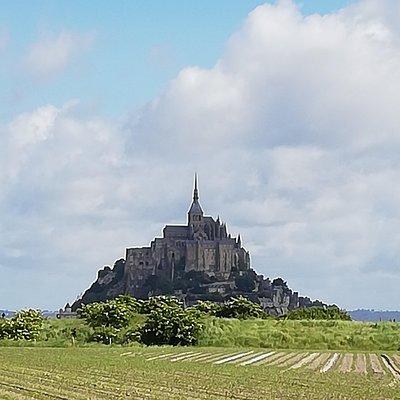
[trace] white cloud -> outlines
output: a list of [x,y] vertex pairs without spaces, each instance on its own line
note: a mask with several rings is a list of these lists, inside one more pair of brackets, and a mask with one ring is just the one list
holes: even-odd
[[[48,285],[59,286],[53,302],[61,303],[76,290],[90,283],[97,267],[122,255],[125,245],[146,244],[166,222],[183,222],[188,205],[192,172],[199,171],[202,208],[213,214],[221,213],[233,232],[243,234],[244,243],[251,251],[254,268],[270,276],[282,275],[300,292],[348,307],[397,308],[400,277],[399,190],[395,184],[400,178],[399,139],[400,115],[397,110],[400,99],[400,32],[397,24],[400,8],[389,1],[364,1],[334,14],[305,16],[289,1],[258,7],[249,15],[242,28],[231,37],[224,53],[212,69],[193,67],[182,70],[159,97],[147,105],[128,122],[116,123],[83,113],[77,104],[60,107],[46,106],[19,117],[1,129],[8,145],[1,150],[0,245],[0,270],[11,274],[17,264],[20,271],[15,279],[24,281],[35,274],[46,275],[46,283],[37,283],[45,294]],[[39,305],[46,304],[46,298],[36,290],[28,291]]]
[[31,45],[26,55],[24,62],[26,69],[32,74],[41,78],[47,78],[62,71],[81,53],[89,49],[93,42],[94,37],[92,33],[78,34],[65,31],[57,35],[46,35]]

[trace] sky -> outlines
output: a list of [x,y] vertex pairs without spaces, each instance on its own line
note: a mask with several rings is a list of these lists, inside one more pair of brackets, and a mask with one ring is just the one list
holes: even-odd
[[77,297],[94,281],[98,269],[124,256],[125,247],[149,244],[166,223],[184,223],[190,201],[194,171],[199,173],[201,205],[207,214],[221,216],[234,236],[240,233],[256,271],[272,278],[282,276],[292,288],[305,295],[348,308],[399,309],[400,261],[399,205],[400,143],[398,106],[400,99],[400,5],[396,0],[324,1],[180,1],[159,1],[74,1],[18,1],[2,4],[0,20],[0,309],[31,307],[54,310]]

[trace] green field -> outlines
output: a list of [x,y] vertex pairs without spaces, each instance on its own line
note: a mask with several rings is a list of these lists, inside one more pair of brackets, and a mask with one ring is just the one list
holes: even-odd
[[351,321],[329,320],[273,320],[251,319],[247,320],[212,318],[207,320],[200,342],[204,346],[229,346],[233,347],[240,346],[270,348],[335,350],[392,351],[400,350],[400,324],[387,322],[377,323],[367,323]]
[[[376,356],[364,353],[337,354],[335,363],[326,373],[320,370],[334,357],[334,353],[326,352],[313,353],[305,351],[276,351],[268,357],[269,350],[190,347],[192,348],[146,348],[137,346],[131,348],[109,347],[83,348],[0,348],[0,398],[5,400],[12,399],[62,399],[66,400],[91,399],[301,399],[400,399],[400,380],[383,363],[379,352]],[[400,362],[400,356],[390,353],[391,360]]]
[[[246,347],[267,348],[325,350],[400,351],[400,324],[387,322],[377,323],[366,323],[349,321],[299,320],[278,320],[252,319],[244,320],[207,317],[204,321],[204,328],[199,339],[200,346],[217,347]],[[89,341],[92,330],[82,319],[73,319],[69,320],[46,320],[42,331],[36,342],[32,342],[9,340],[0,340],[0,346],[30,346],[67,347],[71,345],[71,333],[74,328],[77,333],[76,344],[82,346],[93,345]]]

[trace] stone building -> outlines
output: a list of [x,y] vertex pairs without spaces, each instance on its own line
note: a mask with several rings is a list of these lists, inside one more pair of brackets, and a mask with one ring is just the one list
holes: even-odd
[[228,234],[226,224],[210,216],[205,216],[199,201],[199,196],[197,180],[197,176],[195,176],[193,199],[187,215],[187,223],[183,225],[166,225],[163,230],[163,236],[152,241],[149,247],[138,247],[126,249],[124,280],[129,293],[135,296],[143,296],[142,290],[150,276],[158,276],[173,282],[177,274],[187,273],[191,271],[201,272],[220,281],[227,281],[233,272],[245,271],[250,269],[250,257],[248,252],[242,247],[240,235],[237,239]]
[[126,249],[126,258],[117,260],[112,268],[107,266],[98,271],[97,279],[72,306],[72,310],[67,309],[60,311],[60,318],[68,316],[83,304],[110,299],[122,294],[130,294],[141,299],[163,294],[176,296],[189,306],[201,300],[208,300],[220,302],[241,295],[261,305],[268,314],[279,316],[285,315],[289,310],[323,304],[319,301],[314,302],[306,297],[300,297],[297,292],[293,292],[280,277],[272,280],[256,273],[251,267],[249,254],[242,246],[240,235],[236,238],[229,234],[225,223],[204,214],[200,204],[197,180],[195,175],[193,198],[188,211],[186,225],[166,225],[162,231],[162,237],[155,238],[148,247],[135,247]]

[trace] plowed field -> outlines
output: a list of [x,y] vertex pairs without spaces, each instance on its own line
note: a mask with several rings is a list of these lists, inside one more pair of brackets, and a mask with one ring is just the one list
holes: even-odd
[[77,348],[61,349],[39,348],[0,348],[0,399],[55,399],[62,400],[117,399],[309,399],[400,399],[400,358],[397,354],[293,351],[203,348],[135,348],[129,349],[100,347],[102,348]]

